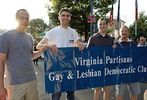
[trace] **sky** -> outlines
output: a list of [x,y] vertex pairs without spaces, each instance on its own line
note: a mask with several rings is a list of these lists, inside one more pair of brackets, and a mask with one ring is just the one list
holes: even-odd
[[[23,8],[27,9],[30,14],[30,19],[37,18],[42,18],[48,25],[49,19],[48,21],[47,9],[45,7],[49,0],[1,0],[0,5],[0,29],[10,29],[15,28],[16,24],[15,19],[15,14],[18,9]],[[120,9],[120,18],[125,21],[127,25],[128,25],[132,24],[135,19],[135,0],[121,0]],[[146,3],[147,5],[147,0],[138,0],[138,12],[145,11],[145,15],[147,15],[147,10]],[[114,16],[116,19],[117,13],[117,2],[114,6]]]
[[0,3],[0,29],[11,29],[15,28],[16,25],[15,14],[18,9],[22,9],[23,8],[27,10],[28,10],[28,11],[30,15],[30,20],[34,18],[41,18],[47,23],[48,23],[48,19],[47,8],[45,8],[45,7],[49,0],[1,0]]
[[[135,0],[120,0],[120,16],[121,20],[125,21],[126,23],[126,25],[128,25],[132,24],[135,19]],[[147,0],[138,0],[138,12],[144,11],[146,16],[147,16],[147,7],[146,3],[147,5]],[[118,3],[114,4],[114,16],[116,19],[117,15]]]

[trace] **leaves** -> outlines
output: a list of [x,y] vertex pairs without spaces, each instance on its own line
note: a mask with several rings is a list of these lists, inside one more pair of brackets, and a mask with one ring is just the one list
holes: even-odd
[[[72,12],[71,10],[73,17],[72,15],[72,20],[70,24],[71,27],[76,29],[80,35],[84,35],[86,39],[87,42],[89,35],[88,33],[90,32],[90,23],[88,23],[88,16],[90,15],[91,7],[90,2],[91,4],[90,0],[52,0],[52,2],[53,6],[51,8],[49,12],[49,17],[52,21],[52,24],[57,25],[59,25],[58,17],[58,13],[61,8],[66,7],[71,8]],[[101,17],[102,17],[106,16],[106,12],[107,14],[110,10],[111,6],[108,5],[112,5],[111,4],[116,2],[116,0],[92,0],[93,2],[93,7],[92,5],[93,11],[93,15],[96,16],[96,20],[97,20]],[[92,30],[97,30],[96,28],[98,27],[95,27],[96,25],[97,22],[95,22],[93,26],[94,26],[93,28],[95,29]],[[93,32],[94,34],[94,31]]]
[[135,40],[141,36],[147,36],[147,25],[146,20],[147,22],[147,16],[144,15],[144,12],[141,12],[139,15],[139,17],[137,21],[137,35],[135,35],[135,22],[131,25],[130,25],[129,29],[132,34],[132,36]]
[[39,19],[32,19],[29,23],[29,27],[27,28],[27,32],[31,33],[32,34],[34,38],[39,37],[40,37],[45,30],[45,28],[47,28],[48,27],[46,23],[41,19],[37,18]]

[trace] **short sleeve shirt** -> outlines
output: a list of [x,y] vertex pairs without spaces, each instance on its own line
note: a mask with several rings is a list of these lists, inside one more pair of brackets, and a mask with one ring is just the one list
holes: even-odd
[[75,42],[80,39],[79,38],[79,37],[76,31],[76,30],[73,29],[69,27],[66,29],[65,29],[60,26],[59,26],[55,28],[54,28],[47,32],[46,36],[44,36],[48,39],[49,43],[53,43],[54,44],[58,47],[74,47],[74,42]]
[[11,84],[12,85],[24,83],[36,79],[35,71],[34,68],[32,59],[33,47],[33,41],[31,36],[26,33],[17,32],[16,30],[12,30],[7,32],[6,32],[1,35],[0,38],[0,53],[4,53],[7,54],[6,67],[6,74],[7,84]]
[[112,46],[114,41],[113,42],[113,38],[106,34],[105,36],[100,35],[102,34],[97,33],[95,34],[89,38],[89,40],[87,46],[88,47],[102,46]]

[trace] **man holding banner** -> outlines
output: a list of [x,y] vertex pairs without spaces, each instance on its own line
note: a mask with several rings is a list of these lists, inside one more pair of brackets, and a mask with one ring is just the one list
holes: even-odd
[[[116,90],[117,100],[123,100],[123,95],[127,86],[128,86],[129,89],[131,93],[130,96],[130,100],[137,100],[137,95],[139,95],[141,91],[140,89],[140,85],[139,82],[134,82],[136,83],[130,83],[124,84],[116,85]],[[129,36],[129,30],[127,26],[122,26],[120,29],[120,39],[115,43],[115,47],[120,47],[121,48],[126,47],[130,47],[137,46],[136,43],[128,38]]]
[[[31,36],[27,33],[26,34],[26,29],[29,23],[29,14],[27,10],[25,9],[19,9],[16,13],[16,20],[18,23],[18,27],[17,25],[16,29],[10,30],[6,32],[0,36],[0,100],[6,100],[6,96],[8,100],[39,100],[38,95],[37,84],[37,80],[33,63],[33,60],[31,60],[37,58],[40,56],[48,46],[43,46],[46,47],[46,48],[43,48],[38,51],[33,51],[33,40]],[[6,74],[6,87],[5,89],[4,79],[5,77],[4,76]]]
[[[97,23],[98,29],[99,31],[95,34],[89,38],[88,44],[87,47],[91,47],[102,46],[112,46],[113,44],[113,38],[109,36],[106,32],[107,28],[107,23],[105,19],[104,18],[100,18]],[[105,87],[103,89],[105,93],[104,100],[109,100],[110,96],[110,91],[111,87],[109,86]],[[102,88],[96,88],[94,92],[94,100],[99,100],[99,96],[101,89]]]
[[[58,18],[60,22],[60,26],[56,27],[52,29],[48,32],[47,33],[45,37],[38,43],[37,48],[40,49],[43,47],[44,47],[44,45],[48,44],[50,48],[53,53],[54,54],[55,54],[59,51],[58,50],[57,48],[64,47],[79,47],[80,50],[84,49],[84,45],[78,40],[80,39],[76,31],[72,28],[71,28],[68,26],[70,21],[71,21],[71,14],[69,9],[67,8],[63,8],[59,11],[59,15]],[[74,91],[68,91],[66,92],[67,94],[67,100],[75,100]],[[52,94],[52,100],[60,100],[61,92],[57,92]]]

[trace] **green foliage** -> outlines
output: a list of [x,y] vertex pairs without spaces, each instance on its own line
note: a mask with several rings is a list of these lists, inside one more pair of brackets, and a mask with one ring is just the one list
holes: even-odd
[[41,19],[37,18],[39,19],[32,19],[29,23],[29,27],[27,28],[27,32],[31,33],[34,38],[42,36],[42,33],[46,30],[44,29],[48,27],[46,23]]
[[[49,10],[49,13],[48,14],[50,19],[52,20],[52,24],[57,25],[59,25],[58,17],[58,13],[61,8],[65,7],[70,8],[73,16],[72,15],[72,20],[70,24],[71,27],[76,29],[80,35],[84,35],[86,39],[87,42],[89,35],[88,33],[90,32],[90,23],[88,23],[88,19],[87,21],[89,15],[90,15],[91,10],[89,9],[91,8],[90,4],[90,0],[53,0],[51,1],[53,6],[47,10]],[[101,17],[105,17],[106,13],[108,13],[110,10],[111,6],[108,6],[112,4],[112,1],[113,1],[114,4],[116,1],[117,0],[92,0],[93,2],[93,15],[96,16],[96,20],[100,18]],[[92,23],[95,24],[96,24],[96,22]]]
[[141,36],[147,36],[147,16],[144,15],[144,12],[141,12],[139,15],[139,17],[137,21],[137,35],[135,35],[135,22],[131,25],[129,27],[130,32],[132,33],[132,36],[135,40]]

